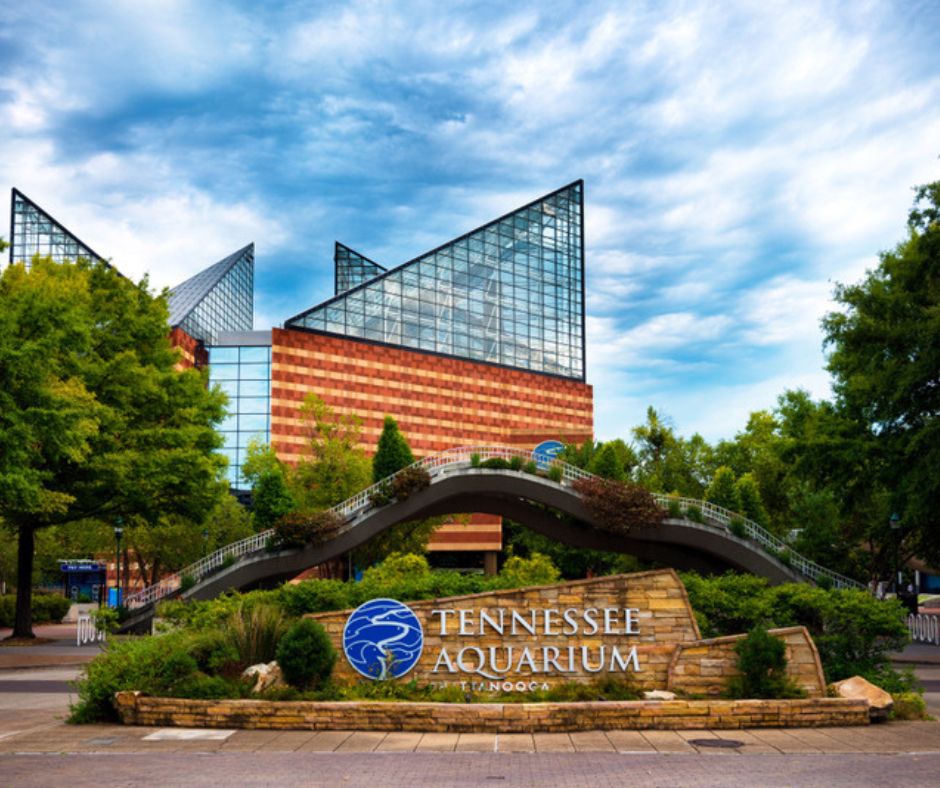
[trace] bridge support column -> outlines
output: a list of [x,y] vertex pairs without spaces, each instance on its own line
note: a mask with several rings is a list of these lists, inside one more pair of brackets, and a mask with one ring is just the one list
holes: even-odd
[[486,551],[484,554],[484,573],[488,576],[493,576],[497,574],[498,568],[498,562],[497,564],[498,555],[498,551]]

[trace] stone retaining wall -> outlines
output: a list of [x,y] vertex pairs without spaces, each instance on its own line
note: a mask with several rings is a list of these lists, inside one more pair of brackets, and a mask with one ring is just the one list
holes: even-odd
[[818,698],[795,700],[697,700],[514,704],[469,704],[389,702],[278,702],[247,700],[191,700],[146,697],[134,692],[119,692],[115,700],[122,723],[132,725],[297,730],[331,730],[513,733],[517,732],[565,732],[587,730],[657,730],[730,729],[754,727],[803,727],[869,725],[869,706],[865,700]]
[[[668,670],[666,688],[671,691],[692,695],[720,697],[725,692],[729,678],[739,675],[734,645],[746,636],[742,634],[722,637],[677,645]],[[790,678],[811,697],[826,697],[826,685],[817,649],[805,626],[769,630],[769,633],[783,639],[786,645],[787,672]]]

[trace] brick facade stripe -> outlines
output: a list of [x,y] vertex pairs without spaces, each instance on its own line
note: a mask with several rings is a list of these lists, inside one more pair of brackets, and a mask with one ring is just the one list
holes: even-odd
[[[549,437],[578,443],[593,437],[593,387],[582,382],[479,363],[308,332],[274,328],[272,335],[271,443],[281,460],[294,464],[304,456],[304,433],[298,410],[307,393],[314,392],[339,414],[354,414],[363,419],[361,447],[373,453],[386,414],[395,417],[418,458],[459,445],[509,444],[530,448]],[[497,550],[501,548],[501,519],[493,518],[497,523],[473,520],[470,525],[450,523],[432,536],[431,549]]]

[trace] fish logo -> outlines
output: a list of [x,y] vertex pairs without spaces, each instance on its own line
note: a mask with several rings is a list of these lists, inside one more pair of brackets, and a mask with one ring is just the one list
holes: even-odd
[[355,670],[369,679],[380,680],[400,677],[412,670],[417,663],[423,650],[424,640],[423,628],[415,613],[406,605],[395,600],[379,598],[371,600],[359,606],[348,618],[343,633],[343,649],[347,659]]

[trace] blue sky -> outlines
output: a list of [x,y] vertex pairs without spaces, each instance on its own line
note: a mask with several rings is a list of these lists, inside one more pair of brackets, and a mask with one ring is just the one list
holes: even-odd
[[832,282],[857,280],[884,249],[901,239],[914,184],[940,179],[940,2],[785,2],[357,3],[71,2],[39,4],[3,0],[0,34],[0,209],[8,212],[9,186],[17,186],[131,276],[149,273],[155,286],[171,286],[251,240],[256,242],[256,327],[271,326],[331,295],[334,238],[386,265],[397,264],[579,177],[586,180],[588,379],[595,387],[597,437],[626,436],[652,403],[682,431],[718,440],[742,429],[751,410],[771,407],[786,386],[829,394],[818,320],[831,307]]

